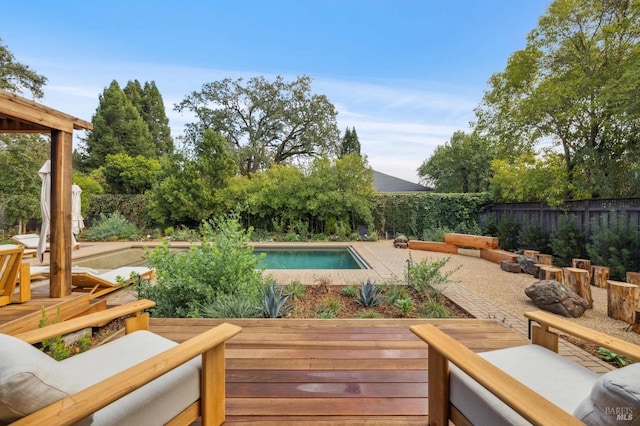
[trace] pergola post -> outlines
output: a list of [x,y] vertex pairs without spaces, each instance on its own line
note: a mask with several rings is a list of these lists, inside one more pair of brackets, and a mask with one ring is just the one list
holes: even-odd
[[71,293],[71,214],[72,158],[72,134],[63,131],[51,130],[51,198],[50,215],[51,219],[50,260],[50,298],[56,298],[63,297]]

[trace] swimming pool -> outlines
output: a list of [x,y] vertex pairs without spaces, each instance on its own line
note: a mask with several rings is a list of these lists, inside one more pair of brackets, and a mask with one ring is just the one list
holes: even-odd
[[290,247],[274,248],[276,247],[264,248],[254,248],[254,254],[259,255],[263,254],[266,255],[258,267],[264,266],[269,269],[370,269],[367,264],[352,247],[316,248],[294,248]]
[[[301,247],[283,246],[285,247],[267,246],[254,247],[254,255],[265,253],[265,258],[259,266],[265,265],[267,269],[318,269],[322,270],[347,269],[371,269],[367,263],[352,246]],[[124,266],[146,266],[148,264],[143,248],[129,248],[73,260],[73,265],[96,269],[112,269]]]

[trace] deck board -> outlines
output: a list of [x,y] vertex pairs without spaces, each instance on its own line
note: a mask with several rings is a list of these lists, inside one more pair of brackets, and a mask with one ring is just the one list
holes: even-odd
[[[409,325],[435,323],[450,335],[475,351],[499,349],[528,343],[526,339],[496,321],[475,319],[433,320],[287,320],[255,320],[225,320],[244,328],[226,344],[226,425],[359,425],[403,425],[426,424],[428,420],[428,352],[426,344],[409,331]],[[151,319],[150,330],[179,343],[225,321],[209,319]]]

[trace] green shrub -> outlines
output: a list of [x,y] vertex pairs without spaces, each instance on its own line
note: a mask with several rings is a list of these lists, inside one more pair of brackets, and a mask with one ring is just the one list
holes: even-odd
[[300,241],[300,237],[297,233],[293,232],[288,232],[285,236],[284,240],[286,241],[284,242],[298,242]]
[[547,253],[549,248],[549,235],[545,233],[539,223],[535,222],[529,222],[522,227],[518,235],[518,242],[519,248],[539,251],[543,253]]
[[165,229],[165,237],[171,241],[184,241],[192,242],[200,240],[197,231],[196,231],[185,226],[178,226],[177,228],[169,227]]
[[363,319],[374,319],[381,318],[381,315],[376,312],[375,310],[371,309],[366,309],[357,313],[354,317],[354,318]]
[[244,296],[234,295],[228,295],[224,294],[217,298],[206,305],[200,306],[200,316],[207,318],[257,318],[262,316],[262,309],[260,306],[260,301],[256,299],[251,299]]
[[640,267],[640,246],[638,230],[637,226],[629,226],[626,222],[626,217],[624,213],[610,212],[608,224],[605,223],[607,215],[603,214],[599,222],[596,217],[592,220],[590,228],[591,232],[590,241],[587,245],[587,252],[592,264],[609,266],[610,270],[610,276],[612,280],[626,281],[626,271],[638,271]]
[[408,299],[397,299],[394,303],[393,305],[400,309],[401,312],[406,316],[410,314],[414,309],[414,303],[412,299],[410,298],[406,298]]
[[336,318],[342,309],[342,304],[339,300],[331,298],[327,300],[316,308],[316,313],[319,318]]
[[349,285],[351,286],[344,287],[340,290],[340,294],[344,296],[349,297],[355,298],[358,297],[359,289],[357,285]]
[[299,300],[305,298],[306,289],[305,285],[299,281],[294,281],[285,286],[285,292],[290,295],[292,300]]
[[89,241],[104,241],[127,240],[142,239],[142,232],[138,229],[136,225],[130,222],[118,212],[116,212],[107,217],[102,216],[100,221],[94,224],[90,229],[83,231],[82,236]]
[[515,251],[519,248],[518,245],[518,236],[520,232],[521,227],[519,223],[513,219],[507,218],[498,222],[498,235],[500,248],[507,251]]
[[425,299],[430,300],[442,301],[445,298],[442,292],[445,286],[450,282],[449,278],[455,271],[442,272],[442,268],[449,262],[450,257],[440,259],[433,261],[426,259],[419,262],[414,262],[410,254],[408,265],[408,269],[406,278],[407,284],[416,289]]
[[410,297],[409,293],[405,285],[399,284],[393,284],[386,286],[384,291],[383,298],[384,302],[389,305],[394,305],[395,302],[400,299],[409,299]]
[[573,258],[581,258],[586,257],[586,239],[584,235],[577,225],[575,216],[562,215],[559,219],[558,227],[551,233],[551,247],[554,258],[554,263],[559,266],[571,266]]
[[444,242],[444,235],[453,231],[449,229],[444,227],[433,228],[425,229],[422,234],[421,239],[425,241]]
[[427,300],[418,310],[421,316],[425,318],[446,318],[450,317],[450,313],[447,307],[443,304],[437,301],[433,300]]
[[156,306],[152,311],[154,316],[163,317],[199,317],[201,307],[210,305],[213,301],[225,295],[244,297],[250,300],[255,300],[261,297],[263,285],[262,270],[256,269],[261,259],[253,254],[253,248],[247,245],[249,232],[241,229],[236,216],[210,222],[204,222],[200,229],[203,244],[198,245],[192,244],[187,251],[171,250],[166,239],[161,246],[148,251],[149,265],[156,269],[156,285],[142,283],[138,285],[138,294],[140,298],[148,298],[156,302]]

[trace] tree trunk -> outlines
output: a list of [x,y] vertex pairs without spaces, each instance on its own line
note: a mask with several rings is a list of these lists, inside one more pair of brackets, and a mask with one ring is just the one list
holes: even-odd
[[560,283],[564,282],[563,281],[563,272],[561,268],[559,268],[547,265],[540,266],[539,275],[539,280],[554,280]]
[[635,323],[635,312],[640,302],[640,289],[638,285],[609,280],[608,282],[607,305],[607,312],[608,316],[614,319],[624,321],[630,324]]
[[607,288],[607,281],[609,280],[610,268],[605,266],[592,265],[591,270],[591,285],[595,286],[599,288]]
[[563,269],[563,285],[567,288],[573,291],[586,300],[589,304],[588,308],[593,309],[593,301],[590,284],[590,272],[580,268],[573,268],[567,267]]
[[524,250],[523,254],[526,256],[536,258],[536,257],[540,252],[536,250]]
[[537,264],[538,263],[545,265],[552,265],[553,263],[553,256],[549,254],[542,254],[540,253],[536,255]]
[[640,284],[640,272],[627,272],[626,275],[626,282],[632,284],[636,284],[636,285]]
[[591,261],[587,259],[581,259],[575,258],[573,259],[572,260],[572,267],[586,270],[590,272],[591,268]]

